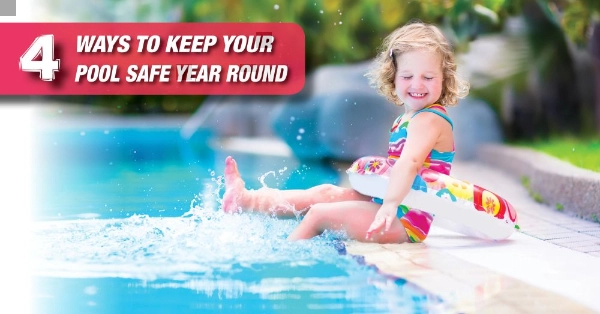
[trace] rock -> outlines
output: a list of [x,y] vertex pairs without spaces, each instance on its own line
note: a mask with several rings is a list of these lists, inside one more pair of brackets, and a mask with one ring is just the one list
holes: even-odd
[[210,129],[214,132],[215,136],[222,137],[239,136],[244,137],[267,136],[274,136],[271,126],[272,116],[278,112],[282,107],[285,99],[284,96],[209,96],[204,102],[198,111],[193,114],[183,127],[181,133],[184,138],[190,138],[199,128]]
[[[182,135],[189,139],[198,128],[209,128],[218,137],[238,136],[243,137],[278,136],[287,144],[298,158],[315,160],[327,158],[349,161],[368,155],[385,155],[387,151],[389,129],[397,116],[402,113],[403,109],[392,104],[368,85],[368,81],[364,76],[371,62],[366,62],[350,65],[331,65],[321,67],[307,78],[305,86],[301,92],[292,96],[211,96],[183,127]],[[477,147],[485,143],[500,143],[503,138],[499,121],[490,106],[481,100],[467,98],[460,101],[458,106],[449,108],[449,113],[455,125],[456,159],[470,159],[475,157]]]
[[468,160],[476,157],[477,150],[482,144],[489,143],[499,143],[503,141],[502,130],[498,119],[495,113],[488,104],[481,100],[467,97],[461,100],[457,106],[448,108],[449,117],[453,120],[456,152],[456,159]]
[[395,118],[401,113],[402,109],[386,101],[382,96],[372,93],[367,93],[360,91],[347,91],[342,93],[336,93],[326,98],[321,107],[317,119],[318,130],[321,137],[321,143],[326,149],[328,157],[340,160],[353,161],[363,156],[372,155],[386,156],[389,138],[389,131]]
[[317,118],[320,108],[326,97],[323,96],[319,97],[314,97],[303,99],[297,99],[291,100],[285,104],[283,108],[273,117],[272,126],[275,134],[283,140],[291,149],[296,157],[300,159],[321,159],[328,156],[327,150],[322,144],[322,135],[319,133],[317,125]]
[[319,68],[307,78],[306,89],[307,95],[313,96],[328,95],[332,93],[349,92],[347,91],[377,94],[375,90],[369,86],[368,79],[364,76],[370,68],[371,61],[353,64],[339,65],[326,65]]
[[322,66],[309,77],[302,95],[285,104],[283,109],[274,117],[273,125],[276,134],[290,146],[295,155],[302,159],[316,159],[331,158],[351,161],[365,155],[386,155],[389,128],[401,110],[388,102],[368,85],[368,79],[363,75],[367,72],[370,62],[351,65]]

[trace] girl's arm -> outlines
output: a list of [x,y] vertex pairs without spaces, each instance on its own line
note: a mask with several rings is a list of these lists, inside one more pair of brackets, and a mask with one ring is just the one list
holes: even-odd
[[388,187],[381,206],[375,218],[367,232],[366,237],[368,240],[373,233],[378,231],[385,226],[381,233],[388,231],[391,226],[392,222],[396,217],[397,210],[402,201],[410,191],[413,182],[419,170],[423,165],[425,160],[432,150],[440,137],[447,123],[444,119],[433,113],[423,112],[411,119],[407,131],[408,135],[400,156],[390,171],[390,175]]

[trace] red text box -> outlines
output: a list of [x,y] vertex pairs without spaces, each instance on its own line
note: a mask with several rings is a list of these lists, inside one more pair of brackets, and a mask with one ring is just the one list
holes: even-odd
[[296,24],[290,23],[0,23],[0,39],[3,46],[0,61],[0,94],[7,95],[232,95],[287,95],[299,92],[305,84],[305,38],[303,30]]

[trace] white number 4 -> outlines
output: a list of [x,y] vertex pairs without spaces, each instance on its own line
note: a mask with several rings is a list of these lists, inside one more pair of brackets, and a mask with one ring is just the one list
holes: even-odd
[[[20,58],[19,66],[22,71],[31,72],[40,72],[40,78],[44,81],[53,81],[55,78],[55,72],[59,71],[60,63],[60,59],[54,60],[54,35],[43,35],[36,38],[28,49]],[[41,53],[41,60],[35,60]]]

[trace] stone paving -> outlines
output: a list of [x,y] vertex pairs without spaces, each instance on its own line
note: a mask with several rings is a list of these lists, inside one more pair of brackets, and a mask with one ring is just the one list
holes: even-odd
[[528,192],[519,180],[499,169],[491,168],[480,162],[458,162],[452,169],[453,176],[481,185],[495,192],[509,200],[518,211],[519,225],[522,233],[566,248],[600,257],[600,224],[595,222],[587,221],[559,211],[553,207],[533,201]]
[[430,313],[595,313],[592,309],[570,298],[492,269],[465,260],[452,255],[439,248],[430,246],[426,243],[416,244],[393,244],[381,245],[352,242],[347,244],[347,251],[351,254],[364,256],[366,262],[377,266],[380,271],[389,274],[405,279],[439,296],[446,302],[443,309],[431,308]]
[[[519,179],[504,171],[476,161],[456,161],[453,166],[452,175],[487,188],[508,199],[518,212],[520,230],[506,241],[483,241],[462,236],[434,227],[425,243],[389,245],[367,244],[351,241],[347,242],[347,250],[350,254],[363,255],[366,262],[374,264],[382,271],[408,280],[441,297],[452,306],[452,312],[461,313],[589,313],[600,312],[600,302],[595,295],[600,289],[600,238],[600,224],[584,220],[559,211],[550,206],[535,202]],[[337,169],[344,170],[347,164],[337,164]]]
[[490,165],[507,173],[516,179],[527,178],[528,189],[536,195],[536,199],[558,210],[599,223],[600,211],[600,173],[579,168],[551,156],[529,149],[488,143],[480,147],[477,154],[478,159]]

